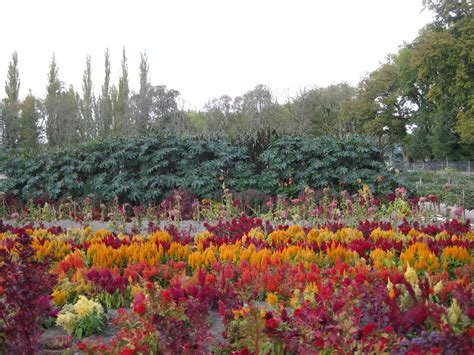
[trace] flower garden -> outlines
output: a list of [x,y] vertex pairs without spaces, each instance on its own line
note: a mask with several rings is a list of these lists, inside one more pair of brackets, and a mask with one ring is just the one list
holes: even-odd
[[[178,192],[152,210],[133,208],[118,204],[105,215],[82,206],[82,214],[71,214],[82,226],[68,229],[54,224],[54,217],[69,207],[46,205],[14,215],[14,219],[0,225],[0,344],[6,353],[53,352],[95,354],[126,354],[187,353],[248,354],[379,353],[472,353],[474,307],[472,293],[474,270],[474,234],[468,221],[458,211],[455,218],[436,219],[436,196],[409,198],[404,188],[376,199],[364,185],[357,194],[350,196],[344,191],[336,197],[326,189],[319,195],[311,188],[295,199],[270,199],[262,204],[267,208],[252,216],[245,215],[244,204],[225,190],[223,201],[193,200]],[[94,229],[89,226],[95,218],[102,220],[109,227]],[[180,228],[182,219],[195,219],[195,228]],[[46,213],[53,224],[46,227],[31,220],[43,221]],[[54,336],[44,336],[53,328]],[[160,226],[157,219],[169,222]],[[131,229],[124,228],[131,221]]]
[[210,140],[161,136],[97,142],[36,156],[12,155],[3,165],[8,178],[0,184],[0,316],[0,353],[163,354],[269,354],[396,353],[472,353],[474,306],[472,297],[474,266],[474,232],[462,206],[440,211],[440,198],[433,193],[422,196],[412,195],[403,175],[386,165],[383,152],[361,136],[338,140],[301,137],[265,137],[238,141]]

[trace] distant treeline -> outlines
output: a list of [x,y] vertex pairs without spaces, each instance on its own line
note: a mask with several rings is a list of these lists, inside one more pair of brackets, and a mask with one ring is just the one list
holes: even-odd
[[90,55],[86,59],[81,93],[61,82],[57,63],[53,54],[48,74],[47,95],[43,98],[34,97],[30,92],[22,101],[19,94],[20,82],[17,52],[12,54],[5,85],[6,97],[0,102],[0,127],[3,146],[11,151],[21,147],[30,150],[40,150],[67,146],[98,139],[139,136],[165,131],[181,136],[212,133],[231,138],[242,133],[274,128],[283,134],[342,137],[358,134],[371,135],[379,145],[398,149],[405,160],[474,160],[474,22],[472,1],[424,0],[425,8],[436,13],[436,20],[424,27],[414,41],[403,46],[397,54],[390,55],[380,67],[368,75],[355,87],[343,82],[325,87],[302,90],[280,103],[267,86],[260,85],[238,97],[221,96],[210,100],[202,111],[184,110],[179,104],[180,92],[161,85],[152,85],[149,80],[149,62],[145,53],[141,53],[140,70],[140,86],[136,92],[129,88],[127,56],[124,48],[121,64],[121,72],[117,86],[111,84],[111,65],[109,51],[105,50],[105,77],[98,98],[94,94],[91,76],[92,67]]

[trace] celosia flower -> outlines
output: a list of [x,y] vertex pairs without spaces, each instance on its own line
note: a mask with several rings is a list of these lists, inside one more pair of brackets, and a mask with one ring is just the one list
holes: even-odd
[[134,312],[140,315],[143,315],[146,311],[146,305],[142,302],[138,302],[134,304],[134,309],[133,307]]
[[267,303],[273,307],[277,304],[278,300],[278,296],[276,294],[272,293],[267,293],[267,297],[266,299]]
[[367,324],[363,329],[362,332],[362,336],[365,337],[371,333],[375,328],[375,325],[372,323]]
[[265,321],[265,325],[267,329],[274,330],[278,328],[279,324],[279,322],[274,318],[270,318]]
[[393,299],[395,297],[395,293],[393,284],[390,279],[388,279],[387,286],[389,297]]
[[443,283],[441,279],[434,287],[433,290],[435,294],[439,294],[441,291],[443,287]]
[[453,298],[452,303],[449,309],[448,310],[448,321],[451,326],[455,326],[457,323],[462,314],[462,311],[457,302],[455,298]]
[[74,306],[74,310],[78,317],[82,318],[90,314],[95,311],[99,312],[103,312],[102,306],[98,303],[91,300],[88,300],[85,296],[81,295],[78,300]]
[[416,271],[411,267],[409,263],[407,263],[407,267],[406,271],[404,275],[407,281],[413,286],[417,285],[418,283],[418,277]]

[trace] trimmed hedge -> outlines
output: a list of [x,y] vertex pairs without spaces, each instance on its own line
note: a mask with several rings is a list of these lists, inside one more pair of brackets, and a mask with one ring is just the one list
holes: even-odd
[[[227,188],[237,192],[252,188],[271,195],[295,196],[307,186],[317,189],[329,187],[354,191],[361,186],[355,180],[360,179],[376,192],[383,193],[397,185],[394,176],[388,172],[384,163],[382,151],[365,138],[357,136],[339,140],[324,138],[286,136],[273,139],[262,150],[252,151],[255,144],[246,144],[242,141],[233,144],[222,139],[185,138],[164,135],[141,138],[127,139],[112,139],[84,144],[80,146],[34,156],[17,155],[9,157],[3,164],[3,171],[9,177],[2,183],[3,191],[12,193],[23,200],[39,198],[54,199],[93,197],[100,201],[110,201],[118,196],[120,200],[137,204],[161,200],[170,190],[187,187],[200,197],[212,197],[222,191],[222,179]],[[377,182],[378,176],[384,176],[383,182]]]

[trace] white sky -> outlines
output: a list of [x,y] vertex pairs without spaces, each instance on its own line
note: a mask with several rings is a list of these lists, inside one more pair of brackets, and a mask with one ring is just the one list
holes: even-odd
[[387,54],[396,52],[403,42],[413,40],[423,25],[431,21],[432,15],[422,9],[421,0],[271,0],[170,0],[166,1],[138,0],[129,1],[109,0],[0,0],[0,98],[5,96],[3,89],[9,60],[13,51],[18,51],[22,97],[31,88],[34,94],[43,97],[45,93],[49,61],[54,51],[58,63],[60,80],[80,91],[86,53],[92,56],[94,88],[97,93],[102,85],[104,73],[104,50],[108,46],[111,52],[113,84],[118,82],[122,47],[126,46],[131,90],[138,90],[138,67],[140,51],[146,50],[149,58],[151,81],[153,85],[164,85],[180,91],[189,108],[200,109],[208,99],[225,94],[232,96],[241,95],[260,83],[269,85],[280,97],[306,86],[326,86],[334,82],[346,81],[354,85],[367,73],[375,69]]

